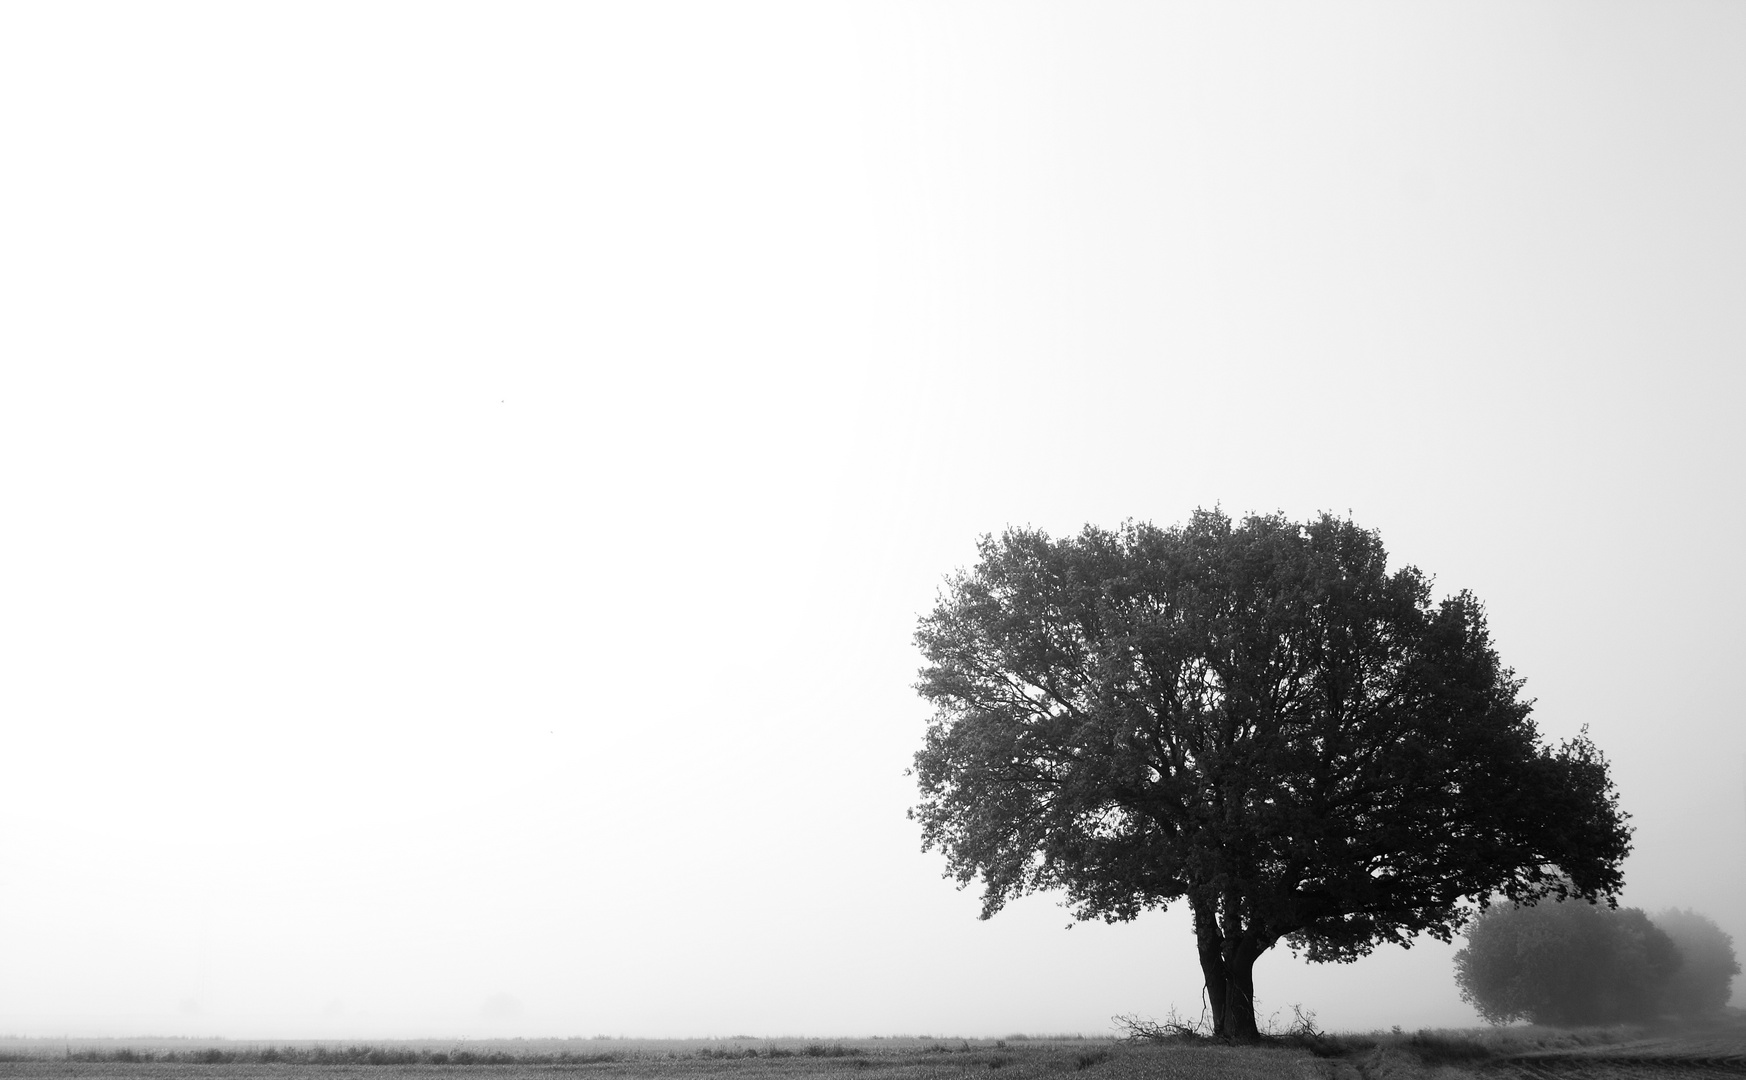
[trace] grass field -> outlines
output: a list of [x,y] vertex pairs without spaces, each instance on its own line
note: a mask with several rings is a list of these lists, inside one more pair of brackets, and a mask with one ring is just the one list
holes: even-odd
[[651,1040],[611,1039],[379,1042],[366,1045],[169,1039],[90,1040],[0,1039],[0,1078],[153,1078],[157,1080],[332,1080],[339,1077],[379,1080],[563,1077],[585,1080],[959,1080],[1275,1080],[1458,1080],[1475,1077],[1515,1080],[1592,1077],[1601,1080],[1661,1080],[1674,1077],[1746,1076],[1746,1026],[1737,1019],[1712,1028],[1665,1031],[1623,1028],[1565,1031],[1533,1027],[1334,1035],[1303,1033],[1258,1045],[1234,1046],[1199,1039],[1141,1042],[1076,1037],[985,1039],[900,1038],[840,1040],[769,1039]]
[[359,1077],[363,1080],[403,1080],[407,1077],[576,1077],[580,1080],[646,1080],[660,1076],[691,1080],[812,1080],[816,1078],[899,1080],[1025,1080],[1079,1076],[1109,1080],[1128,1078],[1239,1080],[1322,1076],[1313,1054],[1302,1047],[1197,1045],[1148,1046],[1082,1038],[989,1040],[896,1038],[852,1040],[517,1040],[510,1042],[381,1042],[359,1047],[336,1044],[262,1044],[184,1040],[0,1040],[0,1077],[196,1077],[205,1080],[282,1077],[312,1080],[316,1075]]

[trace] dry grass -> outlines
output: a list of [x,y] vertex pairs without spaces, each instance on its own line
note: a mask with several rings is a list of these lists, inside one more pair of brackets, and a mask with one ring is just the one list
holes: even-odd
[[1746,1075],[1746,1027],[1732,1020],[1701,1027],[1647,1029],[1640,1027],[1565,1029],[1530,1026],[1324,1036],[1322,1074],[1332,1080],[1452,1080],[1481,1077],[1509,1080],[1552,1077],[1593,1078],[1600,1080],[1657,1080],[1708,1075]]
[[1602,1080],[1655,1080],[1702,1075],[1746,1075],[1746,1025],[1738,1022],[1704,1029],[1650,1031],[1638,1028],[1568,1030],[1527,1027],[1327,1035],[1306,1024],[1260,1045],[1234,1046],[1192,1035],[1156,1040],[1124,1041],[1070,1037],[988,1040],[913,1038],[834,1040],[805,1039],[408,1041],[360,1045],[305,1043],[267,1045],[215,1040],[0,1040],[0,1078],[68,1080],[72,1077],[223,1080],[305,1080],[342,1076],[364,1080],[560,1077],[577,1080],[1204,1080],[1510,1080],[1553,1077],[1596,1077]]
[[342,1074],[362,1080],[488,1076],[503,1079],[559,1075],[585,1080],[939,1080],[1259,1080],[1318,1076],[1312,1054],[1297,1047],[1154,1046],[1078,1038],[983,1040],[913,1038],[852,1040],[603,1040],[442,1043],[432,1042],[381,1043],[356,1047],[309,1044],[273,1047],[223,1042],[195,1043],[140,1040],[68,1043],[0,1039],[0,1077],[35,1078],[107,1077],[194,1078],[201,1080],[312,1080],[311,1074]]

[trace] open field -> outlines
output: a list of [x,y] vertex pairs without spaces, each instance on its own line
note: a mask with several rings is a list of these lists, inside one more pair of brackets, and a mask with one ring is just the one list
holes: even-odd
[[1528,1027],[1356,1035],[1323,1036],[1315,1047],[1322,1075],[1330,1080],[1388,1080],[1425,1077],[1441,1080],[1477,1077],[1493,1080],[1534,1080],[1551,1077],[1605,1080],[1670,1080],[1675,1077],[1746,1076],[1746,1027],[1735,1020],[1706,1028],[1652,1031],[1640,1028],[1621,1028],[1568,1030]]
[[1241,1080],[1323,1076],[1312,1053],[1300,1047],[1232,1047],[1219,1045],[1137,1046],[1101,1039],[953,1039],[897,1038],[845,1040],[540,1040],[444,1042],[386,1042],[351,1048],[335,1044],[261,1044],[183,1040],[0,1040],[0,1078],[140,1077],[161,1080],[191,1076],[203,1080],[257,1080],[346,1076],[369,1080],[453,1077],[574,1077],[578,1080],[647,1080],[658,1077],[691,1080],[957,1080],[965,1078],[1012,1080],[1067,1077]]
[[1593,1077],[1605,1080],[1647,1080],[1651,1078],[1714,1075],[1746,1076],[1746,1038],[1738,1030],[1730,1034],[1721,1033],[1645,1039],[1617,1044],[1564,1051],[1543,1051],[1508,1059],[1484,1071],[1487,1075],[1529,1078],[1548,1077]]
[[633,1040],[629,1039],[398,1041],[364,1045],[172,1039],[86,1040],[0,1039],[0,1078],[143,1078],[147,1080],[330,1080],[341,1077],[363,1080],[519,1080],[525,1076],[591,1080],[989,1080],[1134,1080],[1418,1080],[1585,1078],[1600,1080],[1669,1080],[1676,1077],[1746,1076],[1746,1026],[1736,1021],[1707,1029],[1657,1032],[1622,1028],[1582,1031],[1518,1028],[1333,1035],[1302,1034],[1244,1047],[1194,1039],[1147,1043],[1078,1038],[796,1040],[792,1039]]

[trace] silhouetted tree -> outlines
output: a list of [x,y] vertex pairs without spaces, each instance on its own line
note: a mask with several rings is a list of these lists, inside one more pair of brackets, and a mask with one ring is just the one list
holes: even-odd
[[1462,995],[1489,1023],[1500,1024],[1519,1019],[1556,1026],[1576,1026],[1648,1021],[1662,1015],[1668,983],[1682,964],[1676,944],[1639,909],[1618,909],[1577,901],[1491,908],[1467,928],[1468,945],[1455,955],[1456,979]]
[[1671,939],[1682,957],[1682,963],[1664,988],[1664,1010],[1670,1014],[1690,1018],[1700,1018],[1720,1012],[1730,999],[1732,978],[1742,970],[1735,953],[1731,937],[1712,920],[1692,910],[1669,909],[1653,917],[1654,924]]
[[1411,567],[1389,573],[1378,534],[1326,515],[1302,525],[1275,514],[1234,523],[1219,511],[1201,511],[1180,528],[1137,524],[1057,540],[1029,528],[981,539],[978,565],[953,577],[916,635],[927,661],[917,690],[937,708],[915,762],[924,849],[940,848],[961,887],[981,878],[984,919],[1028,891],[1061,888],[1078,919],[1126,920],[1186,897],[1216,1032],[1231,1037],[1254,1037],[1253,962],[1281,940],[1315,961],[1352,961],[1385,941],[1406,945],[1421,932],[1449,941],[1482,897],[1599,896],[1616,893],[1630,837],[1602,756],[1585,735],[1552,750],[1542,745],[1512,672],[1494,654],[1479,601],[1465,592],[1432,604],[1428,579]]

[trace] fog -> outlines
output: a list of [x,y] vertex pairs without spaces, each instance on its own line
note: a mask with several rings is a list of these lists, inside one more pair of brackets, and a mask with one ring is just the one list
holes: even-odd
[[[0,702],[8,767],[0,793],[0,1033],[308,1038],[1105,1033],[1114,1014],[1199,1013],[1200,985],[1185,911],[1073,927],[1057,896],[1033,896],[984,923],[905,816],[927,710],[915,692],[914,621],[986,531],[1183,520],[1196,508],[1350,514],[1447,591],[1474,590],[1549,739],[1590,728],[1637,828],[1623,903],[1697,908],[1746,945],[1746,749],[1740,704],[1746,272],[1746,10],[1736,5],[403,4],[13,4],[0,13]],[[1456,940],[1324,967],[1270,952],[1256,968],[1261,1017],[1302,1004],[1330,1028],[1477,1024],[1451,978]]]

